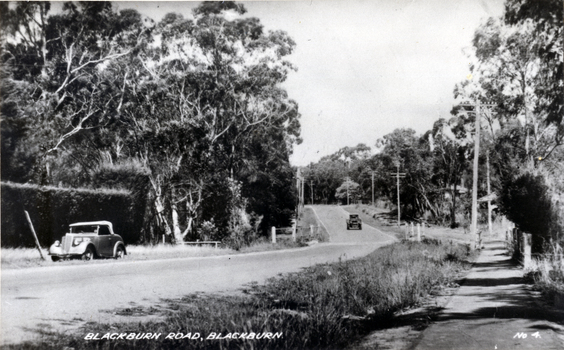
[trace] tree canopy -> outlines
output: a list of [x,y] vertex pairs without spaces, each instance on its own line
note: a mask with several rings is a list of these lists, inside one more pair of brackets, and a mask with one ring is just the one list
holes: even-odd
[[232,2],[205,2],[195,8],[190,18],[170,12],[158,23],[132,9],[116,11],[109,2],[67,2],[60,13],[50,14],[49,2],[18,2],[12,4],[2,3],[2,65],[1,69],[2,99],[2,180],[89,187],[100,185],[100,174],[129,173],[112,185],[141,191],[135,179],[143,177],[151,221],[145,226],[153,238],[164,232],[176,241],[198,237],[198,227],[205,222],[215,222],[217,239],[227,236],[234,216],[261,218],[260,227],[288,224],[293,212],[293,174],[288,160],[294,144],[301,141],[298,106],[280,85],[295,68],[285,58],[294,51],[295,43],[284,31],[265,31],[258,18],[241,16],[247,12],[243,5]]

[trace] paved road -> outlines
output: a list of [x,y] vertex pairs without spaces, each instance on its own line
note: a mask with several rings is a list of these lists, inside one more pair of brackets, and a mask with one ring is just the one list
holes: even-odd
[[505,252],[503,242],[488,242],[485,249],[476,262],[459,289],[442,311],[437,321],[424,331],[415,349],[420,350],[465,349],[544,349],[564,349],[564,327],[556,322],[562,323],[564,319],[564,310],[556,310],[552,311],[539,307],[540,300],[531,294],[524,282],[522,269],[515,266]]
[[264,282],[267,278],[315,264],[363,256],[384,245],[391,243],[394,239],[382,232],[364,225],[362,231],[347,231],[345,225],[346,214],[342,208],[331,206],[316,206],[315,210],[331,237],[331,242],[300,249],[203,258],[186,258],[151,261],[110,261],[106,263],[44,267],[2,271],[1,282],[1,330],[2,344],[16,343],[36,338],[40,330],[54,329],[61,330],[73,329],[89,321],[114,322],[119,317],[104,311],[122,307],[152,305],[164,298],[176,298],[195,292],[218,292],[235,290],[251,282]]

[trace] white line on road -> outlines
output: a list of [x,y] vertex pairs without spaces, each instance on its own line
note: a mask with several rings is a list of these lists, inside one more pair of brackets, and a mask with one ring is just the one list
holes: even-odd
[[314,207],[308,205],[307,207],[311,208],[313,211],[316,217],[318,222],[321,224],[329,236],[330,236],[329,231],[319,217]]

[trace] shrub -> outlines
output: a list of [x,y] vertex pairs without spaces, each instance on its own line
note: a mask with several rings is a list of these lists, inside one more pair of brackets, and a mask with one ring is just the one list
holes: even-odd
[[134,209],[138,207],[130,193],[124,190],[97,189],[99,190],[49,187],[26,184],[2,183],[1,188],[2,193],[1,202],[1,231],[3,247],[27,247],[34,246],[34,241],[23,210],[28,211],[41,245],[48,246],[56,239],[60,239],[67,231],[69,223],[84,221],[107,220],[113,223],[115,232],[121,234],[126,243],[134,243],[138,240],[143,222],[137,219],[139,215]]
[[508,219],[514,222],[522,231],[532,233],[533,235],[533,244],[532,248],[533,252],[541,252],[543,249],[543,245],[549,241],[554,227],[558,223],[558,218],[550,197],[548,188],[542,175],[537,175],[530,173],[525,173],[513,178],[507,180],[503,187],[501,198],[503,209]]

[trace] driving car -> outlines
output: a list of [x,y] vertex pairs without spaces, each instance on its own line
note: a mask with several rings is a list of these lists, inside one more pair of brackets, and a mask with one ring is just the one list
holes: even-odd
[[357,214],[349,214],[349,218],[346,221],[347,226],[347,230],[354,229],[362,230],[362,221],[359,215]]
[[120,235],[114,233],[112,223],[108,221],[93,221],[91,222],[82,222],[74,223],[69,225],[69,232],[64,235],[61,241],[55,241],[53,245],[49,248],[49,254],[53,261],[69,258],[80,258],[84,260],[89,260],[97,258],[114,258],[118,259],[127,254],[124,242]]

